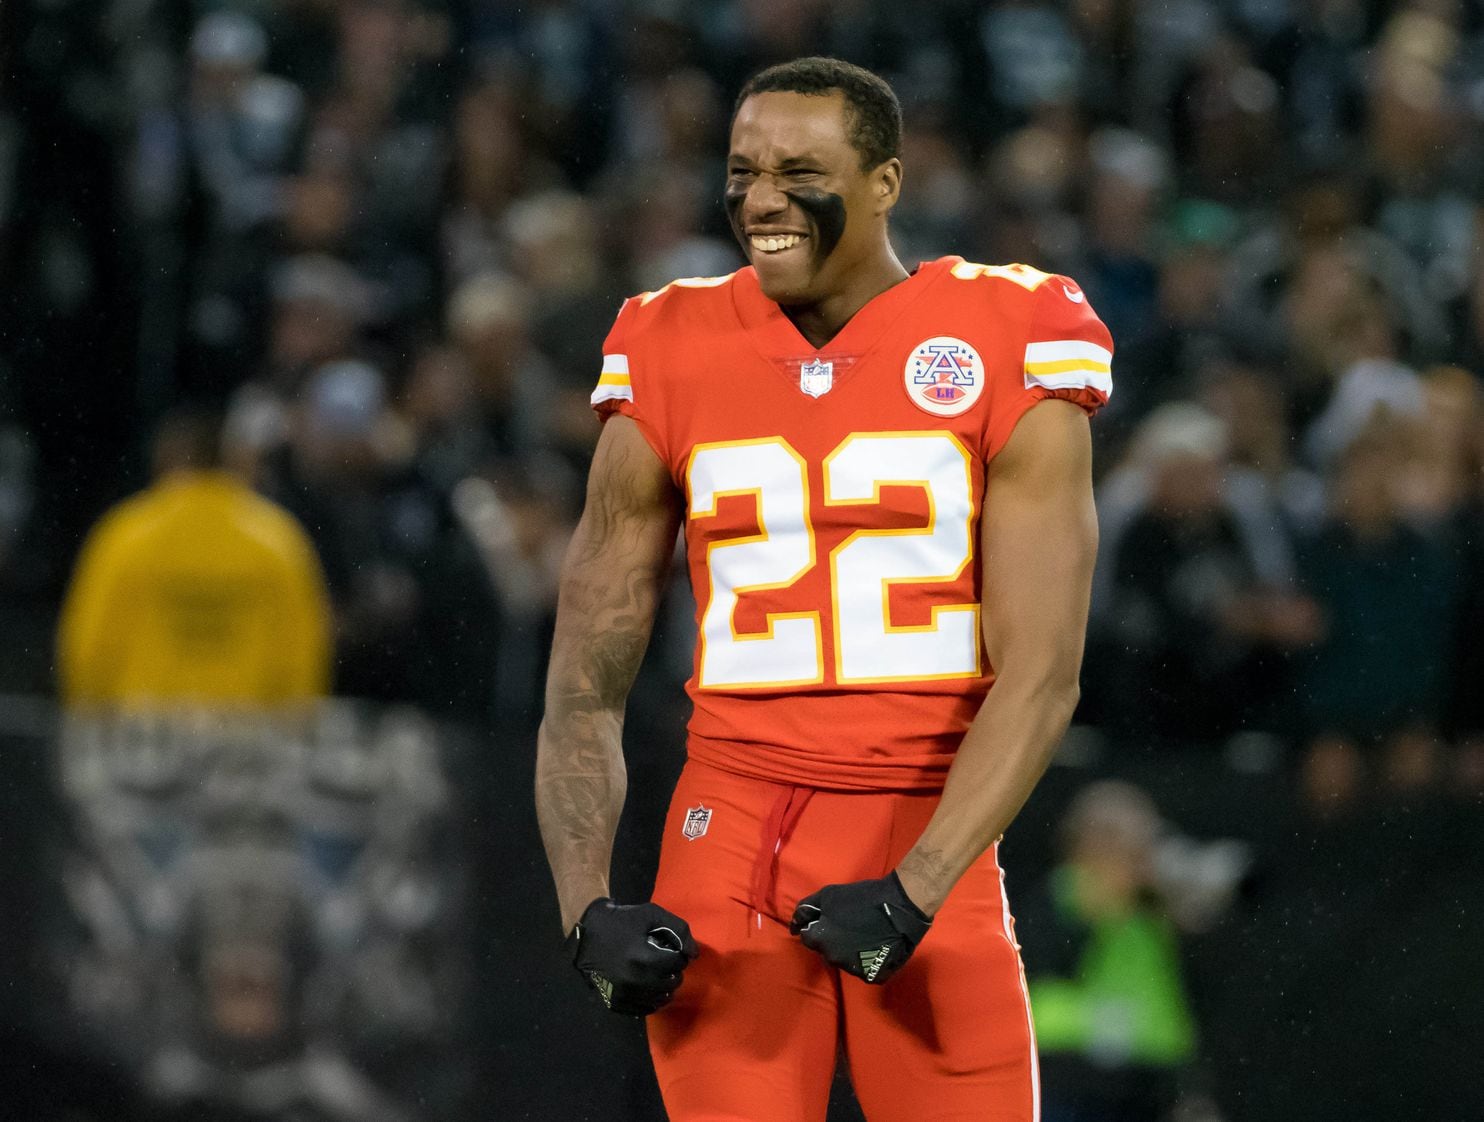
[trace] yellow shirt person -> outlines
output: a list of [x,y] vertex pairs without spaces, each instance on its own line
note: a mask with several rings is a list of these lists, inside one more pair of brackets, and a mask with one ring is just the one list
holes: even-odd
[[328,692],[331,660],[330,607],[318,560],[305,533],[293,517],[224,471],[191,468],[166,471],[154,486],[111,509],[93,531],[81,555],[63,611],[58,651],[62,696],[68,706],[158,708],[175,704],[274,707],[312,700]]

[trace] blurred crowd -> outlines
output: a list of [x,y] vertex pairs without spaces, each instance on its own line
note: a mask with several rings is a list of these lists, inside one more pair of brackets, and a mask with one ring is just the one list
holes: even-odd
[[[85,525],[129,474],[79,470],[84,440],[139,463],[138,435],[181,399],[225,409],[227,465],[301,519],[322,559],[334,605],[338,692],[410,701],[475,719],[531,705],[556,568],[597,430],[586,404],[601,340],[623,294],[737,267],[716,200],[731,92],[756,65],[808,51],[836,53],[877,68],[893,80],[906,106],[906,189],[893,228],[901,257],[1023,261],[1078,277],[1118,340],[1118,393],[1096,426],[1104,534],[1083,718],[1122,737],[1217,742],[1257,728],[1306,744],[1306,779],[1320,804],[1343,803],[1375,774],[1391,785],[1479,784],[1482,746],[1471,636],[1482,610],[1480,377],[1484,354],[1484,18],[1462,0],[1264,0],[893,5],[879,2],[447,3],[436,0],[260,0],[183,6],[78,2],[36,9],[13,43],[0,151],[0,228],[12,296],[6,301],[0,491],[0,577],[9,592],[55,593]],[[74,484],[62,515],[47,476]]]
[[[740,265],[718,202],[731,96],[748,72],[800,53],[836,53],[892,80],[906,110],[905,185],[892,236],[908,264],[950,253],[1066,273],[1079,279],[1116,339],[1115,397],[1094,425],[1103,540],[1079,722],[1141,752],[1200,743],[1249,767],[1289,768],[1314,821],[1341,821],[1372,801],[1478,798],[1484,786],[1484,464],[1484,10],[1466,0],[948,0],[908,5],[880,0],[399,0],[59,0],[4,8],[0,21],[0,625],[10,637],[0,690],[49,690],[57,610],[86,532],[110,504],[147,483],[148,435],[180,404],[224,416],[222,466],[297,517],[318,556],[330,607],[334,690],[507,731],[534,721],[556,573],[599,427],[587,407],[601,341],[624,295]],[[681,624],[661,652],[672,678],[686,673],[689,641]],[[1179,1053],[1188,1035],[1177,1008],[1162,1046]]]

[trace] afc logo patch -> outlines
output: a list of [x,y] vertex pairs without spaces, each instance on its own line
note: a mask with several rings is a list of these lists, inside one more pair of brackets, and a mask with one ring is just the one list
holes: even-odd
[[908,396],[917,407],[930,414],[947,417],[960,415],[972,407],[982,394],[986,380],[984,364],[978,352],[965,341],[952,337],[940,336],[927,339],[912,350],[904,369],[904,386]]
[[695,840],[706,834],[713,811],[702,804],[687,810],[682,832],[687,840]]

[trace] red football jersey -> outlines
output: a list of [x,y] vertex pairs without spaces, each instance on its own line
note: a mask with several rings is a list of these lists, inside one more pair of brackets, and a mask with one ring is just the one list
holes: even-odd
[[812,346],[761,289],[750,266],[726,277],[685,279],[626,301],[604,346],[603,371],[591,400],[603,417],[618,411],[634,419],[686,497],[685,537],[699,633],[690,693],[689,753],[706,763],[755,778],[835,789],[935,789],[941,787],[959,741],[993,680],[981,637],[978,526],[988,461],[1004,446],[1021,414],[1044,397],[1062,397],[1093,413],[1109,398],[1112,339],[1074,282],[1021,265],[983,266],[950,256],[928,264],[869,302],[822,349]]

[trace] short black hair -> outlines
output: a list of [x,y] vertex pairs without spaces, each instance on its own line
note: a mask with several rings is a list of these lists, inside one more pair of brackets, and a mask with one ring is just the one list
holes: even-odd
[[901,105],[890,85],[875,73],[845,61],[829,57],[811,56],[773,65],[752,76],[743,86],[734,105],[733,119],[747,97],[766,92],[788,92],[811,96],[823,96],[839,90],[845,100],[850,143],[860,155],[862,168],[868,170],[899,155],[902,129]]

